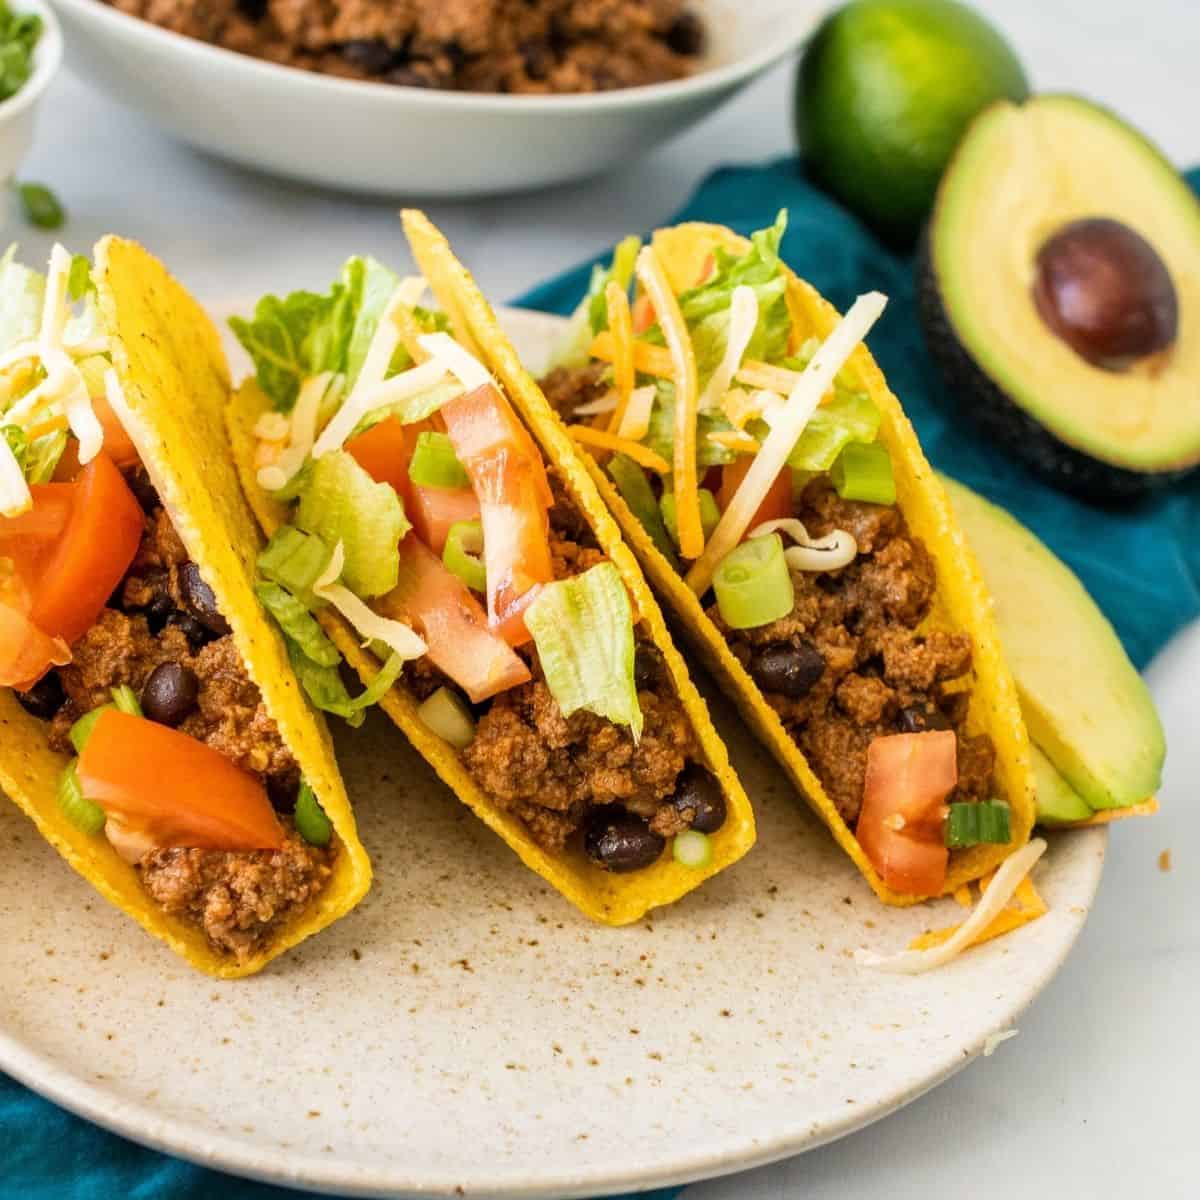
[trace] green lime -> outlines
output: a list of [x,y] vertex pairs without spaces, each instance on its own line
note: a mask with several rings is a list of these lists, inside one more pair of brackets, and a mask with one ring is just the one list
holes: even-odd
[[967,125],[981,109],[997,99],[1024,100],[1029,90],[1024,70],[1009,44],[987,21],[957,0],[852,0],[824,21],[800,62],[796,99],[796,120],[801,152],[813,177],[873,227],[892,240],[911,244],[931,209],[940,176]]

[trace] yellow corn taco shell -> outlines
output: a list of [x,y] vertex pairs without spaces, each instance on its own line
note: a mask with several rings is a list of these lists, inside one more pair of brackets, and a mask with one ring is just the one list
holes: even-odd
[[[417,703],[401,683],[389,691],[380,703],[385,711],[451,790],[529,866],[590,918],[611,925],[632,924],[654,908],[670,904],[743,856],[755,842],[755,826],[751,806],[728,760],[727,752],[672,640],[636,560],[592,484],[576,450],[555,419],[544,414],[539,393],[468,273],[456,260],[444,238],[420,213],[405,213],[405,227],[418,262],[443,310],[450,316],[456,337],[490,368],[529,427],[546,458],[558,468],[575,503],[587,517],[602,550],[620,571],[638,615],[646,622],[694,730],[704,758],[722,788],[727,804],[727,821],[712,837],[713,858],[706,868],[686,868],[666,854],[654,865],[629,875],[611,874],[592,865],[578,848],[552,855],[537,844],[521,821],[503,810],[480,789],[453,748],[429,730],[417,715]],[[254,424],[270,404],[251,379],[238,390],[229,411],[230,435],[244,490],[268,535],[285,519],[285,510],[258,487],[254,463]],[[366,684],[379,672],[379,662],[361,646],[355,633],[337,614],[325,609],[318,616],[330,637]]]
[[327,729],[303,697],[280,638],[253,594],[254,563],[261,542],[229,456],[222,416],[229,396],[229,374],[218,335],[203,310],[151,255],[132,242],[108,236],[96,246],[94,272],[102,318],[110,340],[112,358],[134,418],[130,434],[183,543],[213,591],[251,678],[260,688],[265,705],[335,829],[337,849],[333,875],[311,906],[279,930],[266,949],[242,963],[215,951],[199,928],[164,913],[143,890],[135,870],[121,859],[102,835],[90,836],[69,823],[56,801],[56,784],[68,759],[48,748],[44,724],[24,712],[9,689],[0,689],[0,787],[21,807],[60,854],[105,897],[201,971],[228,979],[256,973],[271,960],[348,912],[365,895],[371,880],[370,862],[360,842]]
[[[1029,744],[1012,678],[1002,658],[989,597],[976,564],[940,482],[926,460],[911,425],[865,345],[857,347],[845,370],[868,392],[882,415],[880,439],[891,454],[899,507],[913,533],[922,539],[937,565],[938,589],[925,629],[953,629],[972,635],[974,650],[969,732],[990,734],[997,752],[996,779],[1000,795],[1010,803],[1013,840],[1009,846],[980,846],[952,852],[945,889],[946,895],[992,871],[1008,854],[1028,841],[1034,823],[1035,807]],[[587,461],[595,485],[616,517],[656,588],[678,615],[695,650],[735,699],[743,716],[884,902],[898,906],[920,902],[924,897],[895,892],[884,883],[786,729],[705,612],[698,598],[659,552],[606,475],[589,457]],[[750,248],[747,241],[724,227],[692,223],[656,232],[652,244],[676,293],[684,291],[699,277],[713,249],[720,246],[740,255]],[[838,312],[809,285],[789,272],[788,306],[793,320],[795,348],[810,336],[826,338],[838,322]],[[530,398],[540,420],[550,420],[549,404],[540,395]]]

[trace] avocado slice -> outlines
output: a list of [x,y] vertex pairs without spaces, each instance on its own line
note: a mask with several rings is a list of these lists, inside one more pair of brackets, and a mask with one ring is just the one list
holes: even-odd
[[1035,744],[1031,747],[1033,771],[1036,789],[1037,821],[1039,825],[1053,827],[1087,820],[1092,817],[1093,811],[1088,805],[1072,788]]
[[[1074,574],[1035,535],[1004,511],[957,482],[944,478],[951,501],[992,595],[1001,644],[1014,677],[1031,739],[1089,810],[1122,808],[1142,802],[1158,789],[1166,751],[1164,733],[1152,699],[1111,626]],[[1038,812],[1044,803],[1039,779]]]
[[[926,339],[957,401],[991,437],[1056,486],[1090,498],[1127,498],[1174,480],[1200,461],[1200,209],[1200,200],[1156,148],[1109,111],[1076,96],[1042,95],[1019,104],[1002,100],[990,106],[971,124],[944,176],[918,262],[918,296]],[[1047,295],[1113,334],[1129,333],[1148,352],[1097,365],[1044,312]],[[1063,262],[1076,264],[1062,284]],[[1150,336],[1155,320],[1162,337]]]

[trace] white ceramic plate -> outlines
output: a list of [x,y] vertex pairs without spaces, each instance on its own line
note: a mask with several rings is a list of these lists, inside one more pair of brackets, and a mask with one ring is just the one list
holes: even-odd
[[98,0],[52,0],[66,31],[71,62],[88,80],[190,144],[247,166],[339,189],[397,195],[459,196],[520,190],[590,176],[629,160],[706,116],[767,67],[798,48],[813,29],[829,0],[701,0],[696,5],[709,22],[711,47],[709,67],[686,80],[587,96],[529,97],[451,93],[334,78],[276,65],[189,39],[123,14]]
[[[0,1067],[62,1105],[138,1141],[227,1170],[293,1185],[364,1195],[577,1196],[612,1193],[717,1175],[794,1154],[857,1129],[917,1097],[980,1054],[989,1035],[1008,1028],[1054,974],[1082,928],[1101,874],[1107,835],[1099,828],[1056,837],[1035,878],[1051,913],[1014,934],[969,952],[942,971],[916,978],[882,975],[855,964],[854,949],[896,950],[924,929],[961,919],[952,901],[913,910],[884,909],[724,704],[713,708],[759,814],[760,843],[745,860],[671,908],[623,931],[590,925],[527,869],[456,801],[378,713],[361,731],[340,731],[340,758],[377,874],[374,890],[355,912],[254,980],[219,985],[197,975],[102,901],[62,863],[12,805],[0,806]],[[558,319],[510,312],[507,321],[528,361],[540,361]]]

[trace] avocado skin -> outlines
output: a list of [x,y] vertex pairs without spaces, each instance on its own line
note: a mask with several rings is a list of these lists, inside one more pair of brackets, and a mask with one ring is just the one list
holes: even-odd
[[1044,481],[1061,490],[1092,502],[1113,503],[1137,499],[1186,477],[1192,468],[1150,473],[1136,471],[1096,459],[1062,441],[1011,399],[979,365],[959,340],[943,299],[932,256],[931,223],[926,226],[919,243],[916,261],[916,289],[919,315],[927,347],[941,369],[948,390],[956,399],[958,411],[966,411],[983,434],[1021,461]]

